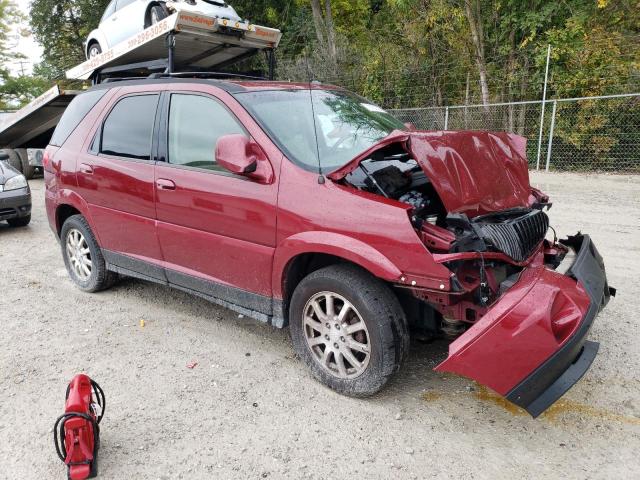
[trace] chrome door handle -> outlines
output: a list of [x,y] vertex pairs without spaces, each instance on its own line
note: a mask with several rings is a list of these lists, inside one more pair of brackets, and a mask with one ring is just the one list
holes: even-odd
[[164,179],[160,178],[156,180],[156,185],[158,189],[163,190],[174,190],[176,189],[176,185],[173,181],[166,179]]

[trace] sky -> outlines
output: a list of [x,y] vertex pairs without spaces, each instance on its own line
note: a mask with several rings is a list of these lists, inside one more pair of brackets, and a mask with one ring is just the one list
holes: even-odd
[[27,18],[23,25],[14,25],[12,33],[17,43],[15,50],[21,53],[27,57],[22,65],[16,62],[8,66],[10,70],[14,75],[22,73],[23,68],[26,75],[32,72],[33,64],[38,63],[41,59],[42,51],[42,47],[36,43],[32,36],[24,37],[20,36],[18,32],[22,28],[28,27],[29,7],[32,0],[14,0],[14,2]]

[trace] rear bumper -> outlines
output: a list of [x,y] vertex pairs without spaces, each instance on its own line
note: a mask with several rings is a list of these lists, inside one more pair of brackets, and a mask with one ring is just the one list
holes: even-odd
[[525,269],[519,281],[471,328],[450,345],[450,356],[435,369],[442,371],[449,371],[470,377],[488,386],[536,417],[556,401],[583,376],[593,362],[599,345],[586,339],[596,316],[615,291],[608,286],[602,258],[588,236],[579,234],[562,242],[576,251],[575,261],[564,275],[544,268]]
[[30,214],[32,205],[30,192],[28,188],[23,188],[21,189],[0,193],[0,221],[8,220],[16,218],[24,217]]
[[563,242],[577,251],[577,257],[567,273],[582,285],[590,299],[589,307],[578,328],[575,332],[557,352],[505,396],[507,399],[528,411],[533,417],[537,417],[556,401],[578,381],[590,367],[598,351],[599,344],[586,339],[597,314],[608,302],[612,293],[616,291],[608,286],[604,265],[601,257],[592,242],[589,236],[576,235]]

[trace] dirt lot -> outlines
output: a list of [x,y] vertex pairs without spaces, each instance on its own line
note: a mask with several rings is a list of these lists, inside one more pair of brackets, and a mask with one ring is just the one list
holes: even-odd
[[[413,344],[409,363],[383,393],[369,400],[349,399],[336,394],[315,382],[294,356],[287,330],[279,331],[183,293],[142,281],[125,280],[109,291],[93,295],[81,293],[68,280],[59,250],[43,213],[43,180],[33,180],[34,218],[29,228],[16,230],[0,225],[0,435],[0,477],[14,479],[67,478],[53,448],[51,426],[62,410],[66,383],[77,372],[86,371],[102,385],[108,398],[103,427],[99,479],[302,478],[640,478],[640,319],[640,177],[536,174],[532,182],[552,195],[551,219],[559,234],[589,232],[606,260],[611,285],[618,287],[618,296],[597,319],[590,338],[601,342],[600,352],[589,372],[557,405],[536,421],[469,380],[437,374],[430,369],[446,355],[446,344]],[[185,368],[192,360],[198,363],[194,369]]]

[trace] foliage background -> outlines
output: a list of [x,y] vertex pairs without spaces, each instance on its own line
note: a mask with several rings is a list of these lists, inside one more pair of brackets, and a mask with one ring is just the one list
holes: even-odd
[[[542,95],[547,45],[552,47],[548,99],[640,92],[640,0],[236,0],[231,3],[241,15],[255,23],[278,27],[284,32],[278,55],[278,78],[302,81],[313,79],[338,84],[357,92],[388,108],[483,104],[539,99]],[[33,35],[44,48],[43,62],[35,68],[35,78],[12,78],[0,67],[0,107],[25,103],[56,79],[63,78],[64,71],[83,60],[82,41],[97,24],[109,0],[33,0],[28,21]],[[615,140],[602,133],[614,128],[637,136],[635,124],[619,124],[640,117],[637,99],[629,99],[613,108],[603,107],[597,102],[585,102],[563,117],[556,132],[566,143],[579,149],[588,145],[593,156],[615,148]],[[0,0],[0,66],[14,56],[6,44],[6,27],[20,18],[9,0]],[[489,127],[518,131],[528,129],[530,120],[525,108],[509,106],[500,124]],[[261,66],[259,58],[250,67]]]

